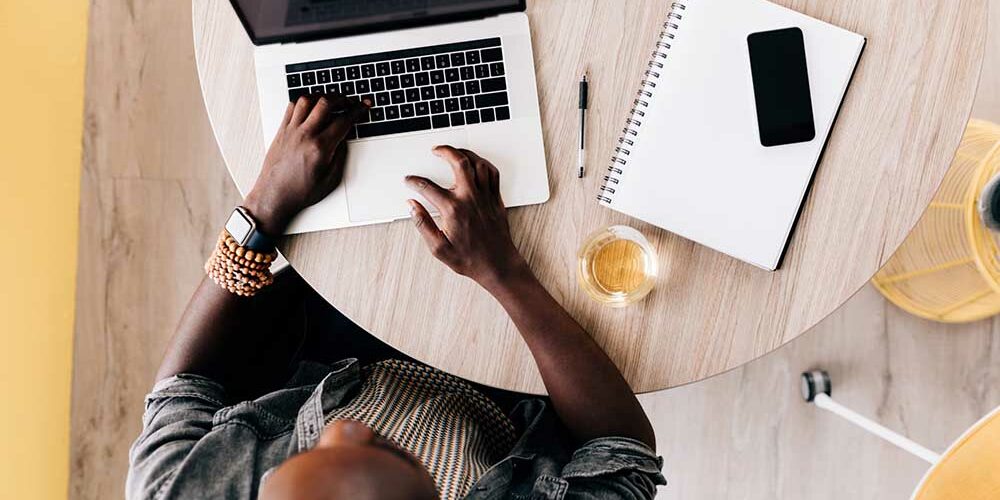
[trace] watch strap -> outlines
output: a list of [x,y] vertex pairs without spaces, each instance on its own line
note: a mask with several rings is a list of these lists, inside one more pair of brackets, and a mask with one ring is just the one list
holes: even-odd
[[[258,222],[255,216],[247,208],[238,205],[234,210],[226,227],[227,232],[235,239],[240,246],[256,252],[265,253],[270,253],[274,251],[276,247],[276,241],[271,237],[258,229]],[[246,231],[239,234],[233,234],[230,224],[237,218],[241,219],[250,227]],[[238,230],[243,229],[239,227],[234,228]]]
[[276,248],[276,244],[272,238],[255,228],[251,232],[247,241],[245,247],[256,252],[261,252],[268,253],[272,251]]

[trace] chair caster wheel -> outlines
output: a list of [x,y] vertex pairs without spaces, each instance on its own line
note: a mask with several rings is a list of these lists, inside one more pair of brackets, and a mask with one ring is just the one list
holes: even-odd
[[817,395],[824,394],[831,397],[832,389],[832,383],[829,375],[826,371],[818,370],[801,373],[801,392],[803,399],[807,402],[813,402]]

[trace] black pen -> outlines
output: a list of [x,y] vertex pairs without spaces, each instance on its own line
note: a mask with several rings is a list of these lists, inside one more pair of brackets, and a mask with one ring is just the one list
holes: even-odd
[[578,178],[583,178],[585,173],[586,152],[585,145],[586,137],[585,133],[586,129],[586,113],[588,105],[588,82],[587,75],[584,74],[579,86],[580,131],[579,136],[580,140],[578,160]]

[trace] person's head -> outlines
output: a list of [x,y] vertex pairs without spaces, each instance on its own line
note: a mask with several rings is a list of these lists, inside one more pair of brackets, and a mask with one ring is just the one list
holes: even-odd
[[365,425],[355,421],[337,421],[327,427],[312,450],[293,456],[275,470],[262,485],[260,500],[332,500],[337,499],[376,500],[429,500],[438,498],[434,481],[426,470],[416,458],[377,435]]

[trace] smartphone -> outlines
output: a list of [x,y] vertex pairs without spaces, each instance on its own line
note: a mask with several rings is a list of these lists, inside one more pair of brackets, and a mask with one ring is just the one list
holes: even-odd
[[815,137],[815,126],[803,34],[800,28],[792,28],[754,33],[747,37],[755,98],[760,141],[763,146],[770,147],[812,141]]

